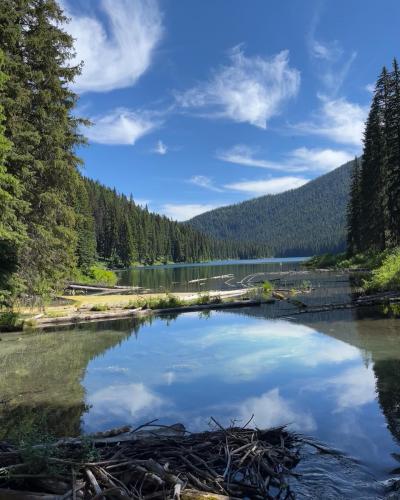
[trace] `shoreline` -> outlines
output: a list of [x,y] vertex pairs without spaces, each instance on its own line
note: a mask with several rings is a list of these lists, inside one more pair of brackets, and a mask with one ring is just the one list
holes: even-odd
[[59,297],[70,304],[49,306],[43,310],[26,308],[19,310],[23,320],[21,326],[8,333],[15,333],[35,329],[45,329],[57,326],[73,325],[83,323],[170,314],[176,314],[190,312],[259,306],[263,303],[274,302],[274,299],[257,297],[253,298],[243,297],[255,289],[237,289],[226,291],[194,292],[168,294],[164,293],[150,294],[138,294],[116,295],[111,292],[110,295],[89,295],[65,296]]

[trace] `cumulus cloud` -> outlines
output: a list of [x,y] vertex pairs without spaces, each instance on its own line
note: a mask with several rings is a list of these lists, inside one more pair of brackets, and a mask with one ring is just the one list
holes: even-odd
[[295,96],[298,92],[300,84],[300,75],[299,70],[289,67],[289,52],[285,50],[270,58],[258,56],[252,57],[247,57],[239,46],[232,49],[230,53],[230,64],[219,68],[210,80],[176,96],[178,104],[184,108],[191,109],[202,108],[208,116],[224,118],[239,122],[245,122],[265,130],[269,119],[279,113],[283,104],[290,98]]
[[165,404],[164,400],[152,392],[142,383],[134,383],[125,385],[112,385],[99,390],[89,397],[89,402],[93,407],[93,413],[108,413],[124,417],[137,417],[148,410],[155,410]]
[[173,220],[182,221],[188,220],[202,213],[215,209],[219,205],[209,204],[176,204],[169,203],[162,205],[160,210],[157,210]]
[[265,393],[258,397],[253,397],[248,399],[241,403],[238,409],[238,413],[243,421],[247,421],[254,414],[253,424],[259,428],[269,428],[287,424],[291,424],[291,428],[295,430],[307,431],[308,432],[316,429],[316,424],[314,419],[310,413],[294,407],[292,403],[281,396],[278,387]]
[[125,109],[117,109],[108,114],[92,119],[93,126],[86,129],[85,132],[90,141],[101,144],[116,145],[134,145],[136,141],[160,125],[160,122],[153,117],[150,113],[144,112],[136,112]]
[[73,63],[85,62],[82,73],[76,80],[74,88],[80,93],[90,91],[103,92],[132,85],[150,66],[155,47],[162,37],[163,30],[161,16],[156,0],[100,0],[99,5],[105,20],[97,16],[84,14],[74,11],[68,1],[62,2],[67,14],[71,19],[67,29],[75,39],[76,56]]
[[160,140],[159,140],[156,145],[153,151],[157,154],[162,155],[163,155],[167,154],[168,150],[168,147]]
[[237,145],[228,150],[217,152],[217,158],[223,161],[246,166],[255,167],[273,170],[291,172],[300,172],[313,171],[326,172],[336,168],[354,157],[353,153],[341,150],[323,149],[313,148],[311,149],[303,147],[295,149],[286,155],[282,161],[272,161],[263,159],[256,156],[256,151],[248,146],[241,145]]
[[[325,392],[331,389],[336,402],[336,412],[338,412],[363,406],[372,402],[376,399],[376,382],[374,373],[371,367],[366,368],[364,365],[358,365],[346,369],[337,375],[305,388],[310,391],[314,391]],[[352,359],[351,351],[349,351],[347,361]],[[346,361],[345,357],[338,359],[337,362]],[[359,358],[360,354],[358,351],[358,356],[354,356],[353,359]],[[311,362],[309,366],[313,366]]]
[[201,187],[217,192],[221,192],[224,191],[220,188],[214,185],[212,179],[206,176],[200,175],[196,175],[192,177],[191,177],[188,182],[197,186]]
[[297,188],[307,183],[309,180],[301,177],[288,176],[268,179],[245,181],[241,181],[224,185],[225,188],[246,193],[252,195],[257,196],[269,194],[277,194],[288,190]]
[[301,133],[312,134],[322,136],[341,144],[346,144],[354,146],[361,146],[365,122],[368,112],[368,108],[355,103],[350,102],[344,98],[334,99],[330,99],[320,96],[321,102],[321,106],[313,120],[306,122],[299,123],[293,126],[293,129]]
[[327,385],[332,385],[335,387],[337,395],[337,405],[339,411],[349,408],[359,407],[374,401],[376,397],[375,378],[372,368],[367,369],[363,366],[359,366],[346,370],[341,374],[328,380]]

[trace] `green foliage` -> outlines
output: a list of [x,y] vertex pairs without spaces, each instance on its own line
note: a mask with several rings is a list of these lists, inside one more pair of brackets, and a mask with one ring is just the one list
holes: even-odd
[[379,267],[373,270],[371,277],[364,282],[364,286],[367,291],[394,290],[400,289],[400,249],[396,249],[394,252],[386,256]]
[[4,54],[4,71],[7,76],[0,94],[0,101],[5,117],[5,135],[11,146],[4,164],[8,174],[16,179],[20,188],[13,180],[14,200],[18,197],[17,190],[21,188],[27,209],[16,214],[21,231],[26,228],[27,237],[16,253],[13,273],[17,273],[19,281],[29,294],[48,295],[61,288],[76,267],[79,217],[76,205],[81,179],[77,169],[81,161],[75,155],[76,147],[85,142],[78,129],[84,121],[72,115],[78,97],[71,90],[71,84],[80,71],[80,66],[70,65],[74,53],[72,37],[63,30],[66,19],[55,0],[44,0],[39,2],[32,0],[4,0],[0,5],[0,49]]
[[92,306],[90,310],[92,311],[101,312],[108,311],[110,309],[108,305],[106,304],[96,304]]
[[101,267],[93,265],[89,268],[88,273],[89,278],[91,279],[93,284],[94,283],[108,285],[112,286],[117,283],[118,279],[117,275],[113,271],[105,269]]
[[118,279],[117,275],[114,271],[107,269],[100,263],[96,263],[95,265],[92,265],[84,271],[79,270],[75,272],[73,276],[74,280],[82,284],[91,285],[89,284],[98,285],[113,286],[117,283]]
[[335,170],[314,180],[299,188],[275,195],[268,195],[234,205],[223,207],[200,215],[188,221],[191,226],[212,236],[226,240],[238,240],[249,247],[254,246],[253,256],[264,251],[264,255],[289,256],[307,256],[329,252],[336,253],[344,250],[346,246],[346,208],[348,201],[353,162],[349,162]]
[[361,230],[363,217],[362,208],[361,172],[360,163],[357,157],[356,157],[353,164],[350,193],[350,197],[351,203],[348,204],[347,211],[347,249],[350,254],[355,254],[361,246],[362,236]]
[[30,474],[47,474],[51,475],[59,473],[63,471],[64,465],[53,461],[54,458],[59,458],[60,453],[57,447],[53,446],[56,440],[54,436],[46,431],[46,422],[41,422],[40,417],[38,421],[28,424],[24,427],[19,429],[17,434],[12,433],[7,437],[17,445],[23,464],[23,468],[19,469],[19,473]]
[[135,263],[150,265],[171,262],[193,262],[206,261],[215,258],[241,258],[260,257],[269,255],[269,250],[265,245],[253,244],[245,242],[221,241],[206,235],[186,224],[180,224],[160,215],[151,213],[146,209],[136,205],[133,200],[93,180],[85,179],[85,185],[94,220],[96,247],[97,255],[115,267],[127,267]]
[[[5,119],[3,107],[0,103],[0,306],[11,306],[12,302],[12,297],[16,290],[16,281],[13,275],[17,270],[18,264],[18,253],[21,246],[24,242],[26,238],[26,227],[23,221],[21,220],[27,209],[27,204],[22,201],[22,188],[18,179],[7,171],[5,164],[6,159],[11,149],[12,144],[5,136],[5,128],[3,124]],[[4,54],[0,48],[0,92],[3,91],[7,78],[5,74],[2,70],[4,65]]]
[[24,323],[19,314],[15,312],[11,311],[4,311],[0,313],[0,331],[5,332],[16,331],[22,329],[23,323]]
[[201,305],[202,304],[206,304],[210,303],[211,299],[210,294],[205,292],[201,294],[196,302],[197,303]]
[[365,129],[363,154],[360,172],[354,170],[352,187],[348,210],[348,252],[352,256],[358,253],[377,252],[394,248],[400,245],[400,72],[397,61],[394,59],[391,72],[384,67],[377,81],[368,118]]
[[334,255],[330,254],[325,254],[320,256],[316,256],[312,258],[305,263],[305,267],[316,269],[373,269],[379,266],[388,253],[388,251],[384,252],[368,251],[370,252],[360,253],[350,256],[348,254],[344,253]]
[[267,295],[271,293],[273,289],[273,284],[267,280],[266,279],[263,283],[262,288],[263,286],[263,293]]
[[173,295],[167,295],[167,297],[160,297],[162,298],[152,300],[149,305],[151,309],[163,309],[179,307],[180,307],[186,304],[185,303],[177,297]]

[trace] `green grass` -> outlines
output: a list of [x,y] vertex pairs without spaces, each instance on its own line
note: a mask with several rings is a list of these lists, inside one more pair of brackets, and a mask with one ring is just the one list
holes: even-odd
[[190,301],[183,301],[178,297],[169,294],[165,297],[153,298],[145,298],[145,297],[130,301],[124,307],[124,309],[135,309],[139,308],[148,309],[166,309],[194,305],[217,304],[222,303],[222,299],[219,295],[211,296],[207,293],[203,293],[197,299]]
[[305,263],[305,267],[313,269],[323,268],[332,269],[374,269],[380,265],[388,254],[388,252],[376,252],[372,251],[370,252],[362,253],[349,257],[346,253],[334,254],[324,254],[319,256],[315,256]]
[[272,291],[273,289],[273,285],[270,281],[266,280],[267,281],[264,281],[262,286],[263,290],[263,292],[265,295],[269,295]]
[[374,269],[370,278],[364,281],[363,286],[367,291],[371,292],[375,291],[396,290],[400,290],[400,249],[397,249],[390,254],[386,254],[379,266]]
[[20,330],[22,329],[24,322],[21,318],[19,314],[13,311],[4,311],[0,313],[0,331],[5,332],[10,332]]
[[90,267],[84,272],[79,272],[76,277],[76,281],[80,283],[89,285],[92,284],[111,286],[116,285],[118,278],[115,272],[111,270],[104,268],[102,265],[98,264]]
[[93,311],[97,312],[101,312],[108,311],[110,309],[108,305],[106,304],[96,304],[92,306],[90,310]]

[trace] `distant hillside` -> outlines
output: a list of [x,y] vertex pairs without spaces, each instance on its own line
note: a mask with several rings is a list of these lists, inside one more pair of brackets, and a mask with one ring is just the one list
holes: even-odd
[[349,196],[350,178],[353,162],[348,162],[340,167],[314,180],[299,188],[275,195],[267,195],[237,204],[213,210],[200,215],[188,221],[191,226],[218,238],[224,239],[256,242],[266,244],[274,256],[304,256],[330,252],[344,251],[346,242],[346,208]]

